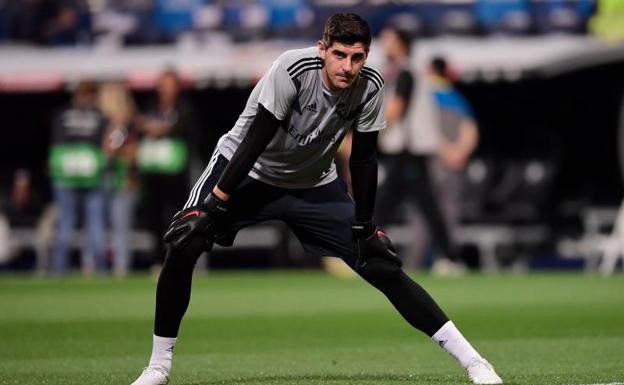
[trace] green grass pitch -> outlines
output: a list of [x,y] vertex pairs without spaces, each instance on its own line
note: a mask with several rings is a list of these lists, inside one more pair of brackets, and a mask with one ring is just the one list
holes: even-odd
[[[183,323],[175,356],[172,385],[362,384],[469,384],[464,372],[442,349],[404,322],[382,295],[362,281],[337,279],[320,272],[257,272],[253,273],[216,273],[196,275],[191,306]],[[413,276],[432,294],[478,350],[492,362],[507,384],[591,384],[624,383],[624,276],[605,278],[580,274],[548,274],[488,276],[477,275],[454,279],[442,279],[420,274]],[[145,364],[150,354],[155,280],[148,276],[137,276],[127,279],[50,279],[4,276],[0,278],[0,385],[49,384],[130,384]]]

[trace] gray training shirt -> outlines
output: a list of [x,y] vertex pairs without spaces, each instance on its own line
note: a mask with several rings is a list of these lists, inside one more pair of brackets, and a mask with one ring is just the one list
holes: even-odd
[[348,129],[354,129],[361,132],[377,131],[386,127],[383,104],[383,79],[377,71],[365,66],[350,88],[338,91],[329,91],[322,79],[322,60],[319,56],[317,47],[286,51],[281,55],[254,88],[242,113],[233,128],[219,140],[216,150],[230,160],[246,134],[256,114],[259,103],[281,121],[280,127],[273,139],[257,160],[249,174],[253,178],[275,186],[287,188],[309,188],[326,184],[337,178],[336,168],[333,162],[334,156]]

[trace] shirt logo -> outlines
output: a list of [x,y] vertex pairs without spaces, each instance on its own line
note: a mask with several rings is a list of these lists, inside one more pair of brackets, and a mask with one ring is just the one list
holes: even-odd
[[317,113],[317,103],[315,102],[306,106],[304,109],[305,110],[309,111],[313,113]]
[[287,129],[285,129],[286,133],[290,136],[296,141],[299,146],[306,146],[312,144],[316,144],[332,142],[333,143],[342,138],[343,131],[323,132],[322,128],[317,127],[313,132],[309,133],[302,133],[298,130],[294,124]]

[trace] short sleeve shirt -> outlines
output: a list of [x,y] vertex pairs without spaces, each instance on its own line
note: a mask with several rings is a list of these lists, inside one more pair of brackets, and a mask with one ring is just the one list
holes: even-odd
[[454,141],[458,140],[460,125],[463,120],[474,120],[474,113],[465,98],[454,88],[450,85],[438,85],[433,91],[433,95],[437,105],[439,113],[439,118],[440,134],[449,141]]
[[318,56],[318,47],[287,51],[280,56],[254,88],[241,115],[232,129],[220,139],[217,150],[229,160],[245,136],[256,114],[259,103],[281,121],[280,128],[273,139],[257,160],[249,174],[253,178],[275,186],[287,188],[307,188],[319,186],[333,181],[337,176],[333,159],[343,138],[349,129],[365,132],[376,131],[385,128],[383,93],[384,82],[378,71],[365,66],[349,88],[338,91],[329,91],[322,79],[323,60]]

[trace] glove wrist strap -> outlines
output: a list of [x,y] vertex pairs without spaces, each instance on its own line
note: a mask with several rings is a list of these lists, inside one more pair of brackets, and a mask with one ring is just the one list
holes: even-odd
[[377,227],[371,220],[363,222],[364,221],[356,221],[352,223],[352,229],[354,234],[356,238],[363,239],[370,238],[374,234]]
[[205,211],[212,213],[223,213],[227,212],[227,202],[221,199],[212,193],[210,193],[201,204],[201,208]]

